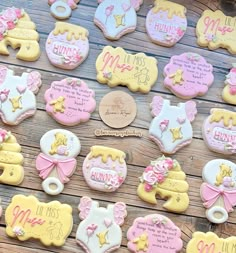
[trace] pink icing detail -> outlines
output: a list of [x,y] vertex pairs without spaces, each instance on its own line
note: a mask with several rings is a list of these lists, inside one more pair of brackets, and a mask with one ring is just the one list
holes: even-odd
[[122,225],[124,223],[124,219],[127,215],[126,207],[125,203],[121,202],[116,202],[118,203],[115,203],[113,211],[114,213],[114,219],[117,225]]
[[18,85],[16,88],[19,93],[22,94],[25,92],[27,87],[26,86]]
[[179,117],[178,116],[177,121],[179,124],[183,124],[186,120],[186,118],[185,117],[181,118]]
[[122,6],[122,8],[124,11],[125,12],[129,11],[132,6],[130,5],[132,4],[128,5],[127,3],[123,3]]
[[162,110],[163,105],[164,103],[164,99],[160,96],[154,96],[152,101],[151,106],[152,111],[151,112],[153,116],[158,116],[159,114]]
[[227,188],[230,188],[232,185],[234,183],[232,178],[230,177],[224,177],[223,180],[223,186]]
[[60,145],[57,150],[57,154],[59,155],[63,155],[61,156],[66,155],[67,151],[67,146],[61,145]]
[[10,91],[11,90],[7,90],[5,89],[1,91],[0,92],[0,100],[1,102],[5,102],[7,99],[9,95]]
[[146,192],[148,192],[152,191],[153,188],[152,185],[151,185],[147,183],[145,183],[144,188]]
[[167,130],[169,124],[169,120],[164,120],[160,122],[160,128],[162,132],[166,130]]
[[194,101],[187,101],[185,104],[185,108],[187,117],[190,122],[194,121],[195,117],[197,113],[196,104]]
[[41,74],[37,71],[34,71],[30,72],[27,78],[27,85],[28,89],[32,91],[35,95],[38,92],[39,88],[40,87],[42,83],[41,78]]
[[109,218],[105,218],[104,221],[104,223],[107,228],[111,226],[112,224],[112,220]]
[[114,9],[114,5],[109,5],[111,6],[106,7],[105,11],[106,17],[107,15],[105,23],[107,23],[108,18],[112,13]]
[[205,27],[204,34],[208,33],[209,29],[214,35],[216,35],[218,31],[223,35],[225,35],[227,32],[230,33],[234,31],[234,29],[229,27],[230,26],[220,26],[220,18],[214,19],[210,18],[212,17],[207,16],[206,18],[205,16],[204,23]]
[[11,133],[12,132],[7,131],[4,129],[0,128],[0,144],[5,141],[10,137]]
[[154,171],[147,171],[149,172],[144,172],[143,175],[143,180],[144,180],[151,186],[157,183],[158,179],[156,173],[155,175]]
[[96,224],[92,224],[90,225],[86,228],[87,234],[89,237],[93,235],[98,226]]
[[4,82],[7,74],[7,67],[0,65],[0,85]]
[[83,197],[80,199],[80,203],[78,207],[78,208],[80,212],[79,216],[82,220],[86,219],[89,214],[90,211],[92,207],[92,199],[88,197]]

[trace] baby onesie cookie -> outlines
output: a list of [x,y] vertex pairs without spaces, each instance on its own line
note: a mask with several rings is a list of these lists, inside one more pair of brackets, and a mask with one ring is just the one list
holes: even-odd
[[44,98],[46,102],[46,109],[47,113],[53,117],[56,121],[64,125],[73,126],[79,124],[79,123],[88,121],[92,112],[95,110],[96,106],[95,95],[94,91],[88,88],[87,84],[83,81],[79,79],[73,78],[67,78],[60,81],[56,81],[52,82],[51,86],[45,93]]
[[142,252],[151,253],[175,253],[180,252],[183,246],[183,243],[181,239],[181,231],[170,219],[165,216],[158,214],[152,214],[144,217],[140,217],[135,219],[132,225],[129,229],[127,233],[128,245],[127,245],[129,250],[136,253],[144,253]]
[[164,86],[177,96],[184,99],[189,99],[206,94],[209,88],[212,84],[214,80],[213,72],[213,68],[211,64],[207,63],[205,59],[201,56],[197,54],[193,53],[184,53],[177,56],[172,56],[170,62],[165,66],[164,71],[164,75],[165,77],[164,82]]
[[93,189],[106,192],[112,192],[116,190],[121,186],[125,179],[127,174],[127,168],[125,160],[125,153],[117,149],[101,146],[93,146],[84,161],[82,169],[84,177],[88,185]]
[[118,1],[108,0],[98,0],[99,5],[96,10],[94,18],[94,22],[103,32],[105,37],[112,40],[117,40],[125,34],[135,31],[137,23],[137,16],[136,11],[139,11],[140,6],[143,2],[143,0],[122,0]]
[[206,213],[207,219],[212,222],[217,224],[224,223],[228,218],[228,213],[233,211],[233,207],[236,206],[236,165],[230,161],[222,159],[215,159],[207,163],[203,169],[202,175],[204,182],[201,186],[200,191],[201,197],[204,203],[202,204],[207,208]]
[[126,205],[122,202],[118,202],[114,204],[110,204],[106,207],[108,208],[100,207],[98,201],[94,201],[88,197],[82,197],[79,204],[78,208],[80,212],[79,216],[82,221],[80,223],[76,233],[76,240],[83,248],[87,253],[94,253],[92,252],[101,253],[105,253],[113,251],[119,248],[121,244],[122,238],[122,231],[120,227],[124,222],[124,218],[127,216]]
[[72,230],[73,224],[72,210],[71,206],[66,204],[62,204],[57,201],[53,201],[48,203],[40,202],[37,198],[33,196],[15,195],[12,199],[11,203],[7,208],[5,213],[6,229],[6,234],[11,237],[16,238],[21,241],[27,240],[31,238],[40,240],[43,245],[48,246],[53,245],[56,246],[62,246]]
[[41,76],[39,72],[35,71],[28,73],[24,72],[21,76],[15,76],[14,71],[0,64],[0,115],[3,122],[10,125],[16,125],[25,119],[35,114],[36,110],[36,100],[35,95],[38,91],[41,84]]
[[69,179],[73,174],[76,168],[77,163],[76,158],[80,152],[81,147],[80,142],[76,135],[69,131],[62,129],[55,129],[47,132],[43,135],[40,141],[40,146],[42,153],[39,154],[36,159],[36,168],[39,172],[39,176],[43,179],[42,186],[43,190],[48,194],[52,195],[56,195],[62,192],[64,188],[64,184],[70,181]]
[[154,118],[151,123],[149,130],[150,138],[158,145],[160,149],[163,153],[172,154],[181,148],[191,143],[193,132],[191,122],[193,122],[197,113],[196,104],[194,101],[188,101],[185,103],[180,103],[176,106],[171,106],[169,100],[165,100],[160,96],[154,96],[151,104],[152,114]]
[[9,55],[9,50],[8,52],[7,46],[11,46],[13,49],[20,48],[16,55],[16,58],[26,61],[35,61],[39,58],[40,54],[40,49],[38,41],[39,41],[39,35],[36,30],[36,25],[31,20],[29,16],[23,9],[20,9],[13,7],[3,10],[0,14],[0,54],[5,55]]
[[23,181],[24,175],[24,168],[22,167],[24,159],[22,154],[21,153],[21,147],[17,142],[16,138],[12,135],[10,131],[7,131],[1,128],[0,129],[0,167],[2,171],[2,173],[0,176],[0,183],[2,183],[12,185],[18,185]]
[[163,46],[170,47],[177,43],[184,35],[187,28],[187,19],[185,15],[186,13],[186,8],[179,4],[164,0],[155,0],[155,5],[148,13],[146,19],[146,28],[148,35],[154,43],[158,44]]
[[51,64],[59,68],[66,69],[73,69],[77,67],[87,58],[89,51],[89,43],[88,38],[89,34],[88,30],[80,26],[68,23],[62,22],[56,22],[54,30],[50,33],[47,39],[46,44],[46,52],[48,57]]
[[139,53],[134,55],[126,53],[124,49],[120,48],[121,47],[114,48],[110,46],[105,46],[102,52],[98,57],[96,61],[97,78],[98,82],[104,84],[108,84],[109,87],[115,87],[119,85],[126,86],[133,92],[139,91],[143,93],[148,93],[157,80],[158,75],[157,60],[153,57],[148,56],[143,53]]
[[225,48],[232,54],[236,54],[236,36],[235,21],[235,17],[225,16],[223,12],[219,10],[215,11],[205,10],[202,14],[201,18],[199,19],[196,27],[197,41],[199,45],[204,47],[208,46],[209,49],[214,50],[220,48],[218,47]]
[[233,67],[228,75],[226,75],[225,85],[226,85],[223,90],[222,94],[222,98],[228,103],[236,105],[236,63],[232,63]]
[[157,204],[156,195],[158,195],[162,198],[167,199],[167,200],[163,207],[170,211],[177,212],[184,212],[188,208],[189,202],[188,192],[189,186],[186,180],[186,176],[181,167],[177,161],[167,157],[163,156],[154,161],[151,161],[150,165],[146,167],[140,179],[140,183],[137,190],[137,193],[140,198],[145,201],[152,204]]

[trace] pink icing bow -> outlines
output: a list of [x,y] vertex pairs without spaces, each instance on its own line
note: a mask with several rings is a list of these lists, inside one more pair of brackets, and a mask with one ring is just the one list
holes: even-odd
[[205,201],[203,205],[207,208],[209,208],[216,202],[219,197],[222,197],[224,202],[225,210],[226,208],[227,212],[232,212],[233,210],[233,208],[236,204],[236,190],[228,191],[214,187],[206,183],[203,183],[201,187],[201,191],[202,197],[204,200]]
[[76,160],[73,158],[66,159],[62,160],[52,159],[42,153],[40,153],[36,159],[36,167],[39,172],[40,172],[39,176],[44,179],[48,177],[48,176],[55,167],[57,172],[57,173],[61,182],[64,183],[68,182],[69,180],[68,175],[69,177],[72,173],[76,165]]

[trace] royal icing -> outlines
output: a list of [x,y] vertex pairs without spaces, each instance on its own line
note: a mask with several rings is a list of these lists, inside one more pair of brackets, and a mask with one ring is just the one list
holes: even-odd
[[160,96],[154,96],[151,104],[152,114],[154,118],[151,123],[149,130],[150,137],[159,147],[163,153],[173,154],[179,149],[191,142],[193,134],[191,123],[194,120],[197,113],[196,104],[194,101],[189,101],[185,103],[180,103],[176,106],[171,106],[169,100],[165,100]]
[[226,75],[225,85],[226,85],[223,90],[222,94],[222,98],[228,103],[236,105],[236,65],[234,62],[233,67],[230,71],[229,74]]
[[143,53],[139,53],[134,55],[126,53],[121,47],[113,48],[110,46],[105,46],[102,52],[98,57],[96,63],[97,76],[97,80],[101,83],[106,84],[111,87],[115,87],[119,85],[127,86],[130,90],[134,92],[139,91],[143,93],[148,93],[156,81],[158,76],[157,60],[153,57],[149,57]]
[[97,253],[104,253],[113,251],[120,247],[122,239],[122,232],[120,226],[124,223],[124,219],[127,215],[126,206],[124,202],[118,202],[114,204],[110,204],[106,207],[108,208],[100,207],[98,201],[94,201],[88,197],[82,197],[79,204],[78,208],[80,212],[79,216],[82,221],[80,223],[76,233],[76,240],[85,250],[88,253],[96,252]]
[[108,192],[112,192],[116,190],[121,186],[125,179],[127,174],[127,168],[125,160],[125,153],[117,149],[107,147],[99,146],[92,146],[90,152],[85,159],[82,168],[83,174],[87,183],[91,188],[96,190]]
[[164,75],[165,77],[164,82],[164,86],[169,89],[177,96],[181,98],[189,99],[206,94],[209,88],[212,84],[214,80],[213,72],[213,68],[211,64],[207,63],[205,59],[199,55],[194,53],[184,53],[177,56],[172,56],[170,62],[165,66],[164,71]]
[[51,87],[46,91],[44,96],[46,103],[46,111],[58,122],[64,125],[68,125],[73,126],[78,124],[81,122],[85,122],[89,120],[91,113],[95,110],[96,106],[95,95],[94,91],[88,88],[86,83],[80,79],[72,78],[67,78],[60,81],[56,81],[52,82]]

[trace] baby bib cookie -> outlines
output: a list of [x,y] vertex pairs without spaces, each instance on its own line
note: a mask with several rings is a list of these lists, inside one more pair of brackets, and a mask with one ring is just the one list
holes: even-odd
[[97,78],[98,82],[104,84],[108,84],[109,87],[115,87],[119,85],[126,86],[133,92],[139,91],[143,93],[148,93],[157,80],[158,75],[157,60],[153,57],[148,56],[143,53],[139,53],[134,55],[126,53],[124,49],[120,48],[121,47],[114,48],[110,46],[105,46],[102,52],[98,57],[96,61]]
[[106,192],[112,192],[116,190],[121,186],[125,179],[127,174],[127,168],[125,160],[125,153],[117,149],[101,146],[92,146],[90,152],[86,157],[84,161],[82,169],[84,177],[88,185],[93,189]]
[[87,84],[83,81],[79,79],[73,78],[67,78],[60,81],[56,81],[52,82],[51,86],[45,93],[44,98],[46,102],[46,110],[48,114],[52,116],[55,120],[61,124],[65,125],[72,126],[79,124],[79,123],[89,121],[91,113],[95,110],[96,106],[96,102],[94,98],[95,96],[95,92],[88,88]]
[[197,54],[193,53],[184,53],[177,56],[172,56],[170,62],[165,66],[164,71],[164,75],[165,77],[164,82],[164,86],[177,96],[184,99],[189,99],[206,94],[209,88],[212,84],[214,80],[213,72],[213,68],[211,64],[207,63],[205,59],[201,56]]
[[185,103],[180,103],[176,106],[171,106],[169,100],[165,100],[160,96],[154,96],[151,104],[152,114],[154,118],[151,123],[149,130],[150,138],[158,145],[160,149],[163,153],[172,154],[181,148],[191,143],[193,132],[191,122],[193,122],[197,113],[196,104],[194,101],[188,101]]
[[146,28],[148,35],[154,43],[158,44],[163,46],[170,47],[176,44],[184,35],[187,28],[187,19],[185,15],[186,13],[186,8],[179,4],[165,0],[155,0],[154,5],[155,5],[148,13],[146,19]]
[[23,9],[20,9],[13,7],[3,10],[0,14],[0,54],[5,55],[9,55],[9,50],[8,52],[7,46],[11,46],[13,49],[20,48],[16,55],[16,58],[26,61],[35,61],[39,58],[40,54],[40,49],[38,41],[39,41],[39,35],[36,30],[36,25],[31,20],[29,16]]
[[222,11],[218,10],[217,11],[205,10],[202,15],[198,22],[196,27],[197,41],[199,45],[204,47],[208,46],[209,49],[214,50],[220,48],[226,48],[231,54],[236,54],[236,40],[235,17],[225,16]]
[[236,165],[230,161],[223,159],[216,159],[207,163],[203,169],[202,175],[204,182],[201,186],[200,191],[201,197],[204,203],[203,204],[206,208],[206,216],[208,220],[214,223],[218,224],[226,222],[228,218],[228,213],[233,211],[233,207],[236,206]]
[[128,245],[127,245],[129,250],[136,253],[142,252],[151,253],[175,253],[180,252],[183,246],[183,243],[181,239],[181,231],[170,219],[165,216],[157,214],[152,214],[144,217],[140,217],[135,219],[132,225],[129,229],[127,233]]
[[46,44],[46,52],[49,60],[51,64],[59,68],[66,69],[74,69],[80,65],[87,57],[89,52],[89,43],[88,38],[89,34],[88,30],[80,26],[68,23],[62,22],[56,22],[54,30],[50,33],[47,39]]
[[76,240],[83,248],[87,253],[94,253],[92,252],[101,253],[105,253],[114,251],[120,247],[122,239],[122,231],[120,227],[124,222],[124,218],[127,216],[126,205],[122,202],[118,202],[114,204],[109,204],[106,208],[102,207],[99,207],[99,203],[96,201],[94,201],[88,197],[82,197],[79,204],[78,208],[80,212],[79,216],[82,221],[80,223],[76,233]]
[[181,167],[177,161],[167,157],[163,156],[154,161],[151,161],[150,165],[146,167],[140,179],[140,183],[137,190],[137,193],[140,198],[145,201],[152,204],[157,204],[156,195],[158,195],[162,198],[167,199],[167,200],[163,207],[170,211],[177,212],[184,212],[188,208],[189,202],[188,192],[189,186],[186,180],[186,176]]
[[47,132],[43,135],[40,141],[40,146],[42,153],[39,154],[36,159],[36,168],[39,172],[39,176],[44,180],[42,183],[42,187],[45,192],[50,195],[57,195],[62,192],[64,188],[64,184],[70,181],[69,179],[73,174],[76,168],[77,163],[76,158],[80,152],[81,147],[80,142],[76,135],[71,132],[67,130],[61,129],[55,129]]
[[94,22],[103,32],[105,37],[112,40],[117,40],[125,34],[135,31],[137,23],[137,15],[136,13],[143,2],[143,0],[122,0],[118,1],[108,0],[98,0],[99,5],[96,10],[94,18]]
[[228,75],[226,75],[225,85],[226,85],[223,90],[222,94],[222,98],[228,103],[236,105],[236,62],[235,64],[234,62],[233,67],[230,71]]
[[35,95],[38,91],[41,84],[41,75],[38,71],[33,71],[29,73],[24,72],[21,76],[15,76],[14,71],[0,64],[0,115],[3,122],[10,125],[16,125],[25,119],[35,114],[36,110],[36,99]]
[[31,238],[40,240],[42,244],[48,246],[52,245],[57,246],[62,246],[72,230],[73,224],[72,210],[71,206],[66,204],[62,204],[57,201],[53,201],[48,203],[40,202],[37,198],[33,196],[15,195],[12,199],[11,203],[7,208],[5,213],[6,229],[6,233],[8,236],[16,238],[21,241],[25,241]]

